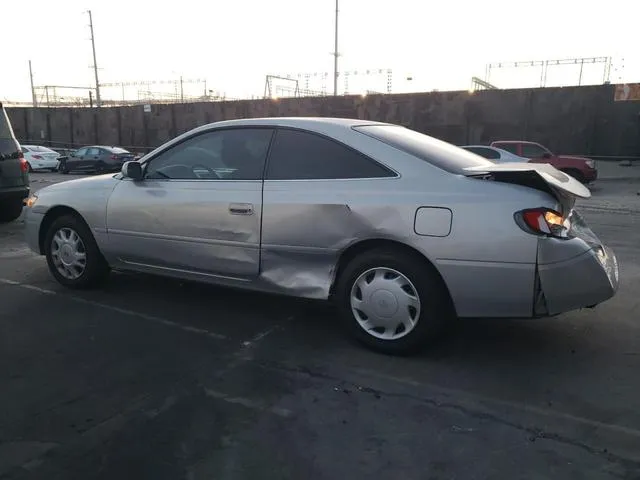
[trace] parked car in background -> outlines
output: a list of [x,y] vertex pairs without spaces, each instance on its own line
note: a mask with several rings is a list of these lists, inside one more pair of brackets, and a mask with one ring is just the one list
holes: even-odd
[[44,170],[57,171],[60,155],[60,154],[49,148],[43,146],[31,145],[22,145],[21,148],[28,167],[29,172],[36,170]]
[[540,317],[595,305],[613,296],[618,286],[618,264],[612,251],[603,245],[573,208],[577,197],[590,197],[588,188],[550,165],[526,163],[496,164],[460,148],[400,126],[361,120],[322,118],[271,118],[224,121],[196,128],[155,149],[140,161],[125,162],[120,174],[89,177],[45,187],[30,197],[25,220],[26,241],[36,253],[45,255],[52,276],[68,288],[90,288],[103,282],[112,267],[301,297],[334,300],[349,331],[365,345],[389,353],[404,353],[423,346],[455,317]]
[[517,162],[528,162],[528,159],[518,156],[508,151],[495,147],[480,145],[471,145],[467,146],[462,146],[461,148],[481,156],[496,163]]
[[66,158],[59,161],[59,171],[65,174],[74,171],[88,171],[102,173],[119,171],[124,163],[135,159],[135,155],[124,149],[119,147],[109,146],[90,146],[83,147],[73,152]]
[[10,122],[2,103],[0,103],[0,222],[8,222],[16,219],[21,215],[24,200],[29,194],[29,176],[27,163],[16,139]]
[[531,163],[549,163],[559,170],[565,172],[583,183],[589,183],[596,180],[598,174],[595,161],[589,158],[554,154],[550,150],[538,143],[525,141],[493,141],[490,146],[499,148],[521,157],[528,158]]

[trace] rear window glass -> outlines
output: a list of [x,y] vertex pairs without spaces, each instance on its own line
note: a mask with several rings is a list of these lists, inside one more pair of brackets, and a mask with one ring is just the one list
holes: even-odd
[[470,167],[495,165],[494,163],[456,146],[401,126],[391,125],[367,125],[352,127],[357,131],[381,141],[391,146],[403,151],[446,171],[457,174],[464,174],[464,169]]
[[118,147],[114,147],[110,148],[110,150],[112,153],[120,154],[118,153],[131,153],[126,150]]
[[[28,146],[28,150],[34,152],[52,153],[56,153],[54,151],[46,147],[38,146]],[[27,148],[23,146],[23,150]]]

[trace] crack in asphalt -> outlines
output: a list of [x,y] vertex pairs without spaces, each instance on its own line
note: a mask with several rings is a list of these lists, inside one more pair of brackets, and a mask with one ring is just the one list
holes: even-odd
[[[446,409],[456,411],[471,418],[490,421],[514,428],[530,435],[529,440],[533,442],[537,439],[544,439],[553,441],[578,448],[590,454],[605,458],[609,463],[617,463],[634,474],[633,478],[640,478],[640,462],[608,451],[608,449],[597,448],[581,441],[564,435],[526,426],[491,413],[474,410],[452,402],[444,402],[429,398],[405,393],[385,391],[357,384],[333,375],[313,370],[302,365],[289,366],[277,362],[261,361],[256,363],[258,367],[265,369],[305,375],[310,377],[328,381],[336,382],[342,385],[347,385],[355,390],[372,395],[377,399],[385,397],[403,399],[425,404],[438,409]],[[625,476],[620,478],[630,478]]]

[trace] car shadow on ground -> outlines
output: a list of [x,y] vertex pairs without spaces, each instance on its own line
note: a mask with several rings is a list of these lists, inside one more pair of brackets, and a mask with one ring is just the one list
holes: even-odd
[[[101,291],[94,293],[100,301],[107,303],[117,302],[124,308],[136,309],[152,304],[171,315],[178,315],[181,311],[185,313],[185,320],[202,328],[210,327],[215,329],[218,322],[249,322],[258,329],[273,324],[287,324],[284,336],[292,346],[317,354],[337,348],[355,349],[353,355],[362,355],[365,350],[347,339],[337,310],[328,302],[299,299],[290,297],[252,292],[191,282],[186,282],[143,274],[115,273]],[[459,319],[453,322],[438,341],[430,345],[421,352],[407,358],[417,362],[450,359],[475,365],[479,363],[485,366],[509,364],[523,368],[538,368],[542,365],[554,363],[557,369],[563,358],[568,359],[582,349],[582,339],[573,322],[565,322],[561,316],[547,319]]]

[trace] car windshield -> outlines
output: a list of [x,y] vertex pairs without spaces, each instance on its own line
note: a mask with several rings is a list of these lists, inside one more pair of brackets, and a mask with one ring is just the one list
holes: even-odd
[[451,173],[464,174],[464,169],[470,167],[494,165],[494,163],[466,150],[448,143],[410,129],[401,126],[391,125],[367,125],[352,127],[357,131],[381,141],[389,145],[412,155],[435,166]]

